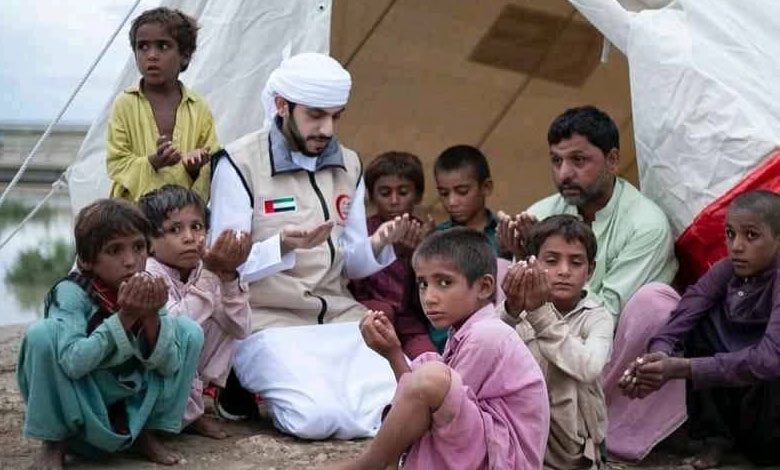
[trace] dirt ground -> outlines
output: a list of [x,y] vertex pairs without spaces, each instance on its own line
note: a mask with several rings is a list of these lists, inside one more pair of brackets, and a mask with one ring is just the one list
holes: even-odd
[[[275,431],[269,420],[256,422],[225,425],[232,436],[221,441],[185,434],[167,439],[167,444],[185,455],[185,459],[179,465],[194,469],[247,470],[252,469],[266,469],[287,470],[316,468],[327,462],[354,457],[367,444],[368,440],[311,442],[298,440]],[[15,364],[23,330],[22,326],[0,328],[0,469],[20,469],[30,466],[39,443],[22,437],[22,429],[24,406],[15,381]],[[68,468],[80,469],[101,468],[112,468],[128,470],[159,469],[163,467],[145,461],[130,451],[98,462],[69,457]],[[680,442],[663,445],[641,465],[611,464],[615,470],[627,470],[634,469],[653,470],[690,468],[680,464],[682,457],[675,449],[680,447]],[[754,469],[737,456],[731,456],[723,469],[740,470]]]

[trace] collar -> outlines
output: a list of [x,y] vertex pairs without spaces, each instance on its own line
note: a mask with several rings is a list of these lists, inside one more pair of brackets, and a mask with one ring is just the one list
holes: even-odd
[[291,151],[280,128],[281,118],[277,117],[269,130],[269,151],[272,169],[272,176],[282,173],[301,171],[315,172],[327,167],[337,167],[346,170],[340,144],[336,135],[331,139],[327,147],[320,154],[315,157],[306,156],[299,152]]
[[559,312],[551,302],[550,304],[558,316],[563,319],[570,317],[575,316],[587,310],[595,309],[603,306],[603,303],[592,298],[586,296],[581,299],[573,309],[565,314]]
[[450,328],[450,337],[447,342],[447,345],[453,344],[453,346],[461,340],[466,333],[474,324],[484,320],[497,317],[494,304],[490,302],[483,307],[475,312],[469,317],[464,322],[458,329]]
[[[193,93],[179,81],[178,82],[182,96],[182,102],[186,101],[195,102],[199,101],[199,97]],[[143,79],[141,79],[138,84],[130,86],[124,89],[124,93],[133,94],[144,97],[146,100],[146,97],[143,92],[141,86]]]
[[147,263],[152,263],[159,269],[165,272],[168,277],[174,281],[177,286],[184,285],[192,283],[199,278],[201,270],[203,269],[203,262],[199,261],[197,265],[190,273],[186,281],[181,281],[181,276],[178,270],[165,264],[150,256],[147,261]]

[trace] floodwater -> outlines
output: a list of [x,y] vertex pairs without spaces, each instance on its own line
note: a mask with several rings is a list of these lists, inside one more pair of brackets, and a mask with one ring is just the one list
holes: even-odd
[[[0,251],[0,326],[11,324],[29,323],[42,316],[44,298],[53,281],[49,280],[41,282],[41,278],[56,279],[65,275],[72,264],[72,257],[68,256],[53,265],[42,262],[34,256],[27,256],[25,260],[20,261],[22,254],[27,251],[37,252],[46,258],[58,243],[65,244],[72,250],[72,240],[71,215],[67,190],[60,190],[48,202],[43,210],[26,224]],[[50,188],[33,188],[17,186],[11,190],[6,200],[0,208],[0,242],[4,241],[29,211],[43,198]],[[14,281],[8,277],[13,271],[37,278]]]

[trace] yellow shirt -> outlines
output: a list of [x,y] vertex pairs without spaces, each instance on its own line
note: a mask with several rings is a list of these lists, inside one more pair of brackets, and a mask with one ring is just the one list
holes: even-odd
[[[210,162],[201,168],[196,181],[192,179],[181,162],[155,170],[149,162],[148,156],[156,153],[159,134],[150,103],[137,84],[126,89],[115,101],[108,124],[106,161],[108,174],[112,181],[111,196],[136,201],[144,194],[167,184],[174,184],[193,189],[204,201],[209,201],[211,168]],[[176,112],[172,142],[174,147],[183,153],[208,146],[212,154],[219,150],[213,117],[204,99],[181,84],[182,98]]]

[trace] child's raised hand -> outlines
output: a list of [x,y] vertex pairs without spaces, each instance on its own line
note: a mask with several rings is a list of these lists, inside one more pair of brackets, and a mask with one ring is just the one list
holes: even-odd
[[407,234],[412,228],[414,221],[407,212],[401,216],[398,216],[381,224],[379,228],[371,236],[371,243],[374,254],[378,255],[381,250],[389,244],[395,244],[401,242]]
[[218,275],[222,280],[227,281],[234,280],[237,276],[237,268],[245,262],[251,250],[251,238],[248,233],[229,229],[222,232],[214,243],[210,248],[204,248],[203,260],[205,268]]
[[171,140],[166,135],[161,135],[157,141],[158,148],[156,153],[149,156],[148,159],[150,163],[155,170],[178,163],[182,158],[180,151],[174,148]]
[[196,149],[187,153],[182,156],[182,162],[185,168],[190,175],[196,178],[201,167],[209,162],[211,156],[209,147],[201,149]]
[[547,273],[538,262],[533,255],[529,260],[529,266],[526,270],[527,274],[524,281],[526,285],[525,290],[525,310],[530,311],[538,309],[548,301],[550,288]]
[[499,221],[497,229],[497,239],[499,246],[500,253],[511,253],[517,259],[521,259],[525,257],[525,252],[524,241],[520,236],[516,228],[517,223],[511,216],[500,210],[497,214]]
[[369,311],[362,319],[359,326],[362,335],[367,346],[379,354],[388,359],[394,354],[401,350],[401,345],[394,328],[391,322],[383,312],[375,311]]
[[525,261],[520,261],[509,268],[502,283],[502,289],[506,296],[507,314],[517,319],[521,312],[525,310],[525,297],[526,293],[525,284],[525,278],[527,275],[527,269]]
[[137,321],[152,315],[156,315],[160,308],[164,306],[168,298],[168,293],[167,286],[162,278],[156,277],[152,277],[145,273],[137,273],[120,285],[117,302],[124,317],[129,320],[126,324],[123,320],[123,324],[131,326]]

